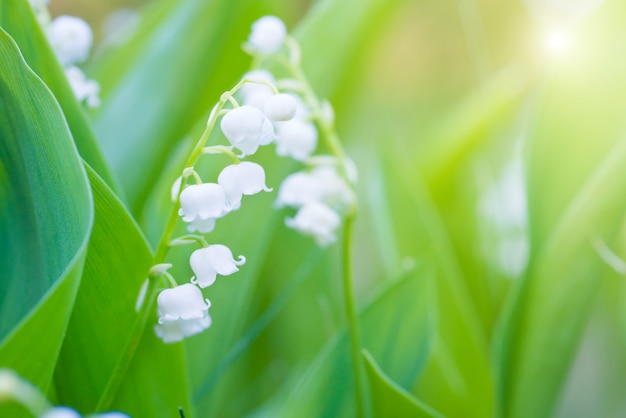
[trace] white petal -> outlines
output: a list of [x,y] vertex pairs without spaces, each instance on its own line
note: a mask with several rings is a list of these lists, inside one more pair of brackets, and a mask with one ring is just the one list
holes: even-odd
[[295,116],[297,108],[297,102],[290,94],[276,94],[266,100],[264,107],[264,112],[269,119],[276,121],[287,121],[291,119]]
[[289,121],[277,124],[277,136],[276,140],[277,146],[276,151],[279,156],[289,156],[297,160],[302,161],[310,157],[317,145],[318,133],[313,123],[296,119]]
[[231,110],[221,119],[221,127],[222,131],[231,144],[245,155],[251,155],[258,149],[259,145],[264,145],[272,141],[274,137],[274,132],[271,123],[265,115],[257,108],[245,105]]
[[195,276],[195,279],[191,281],[202,288],[205,288],[213,284],[216,280],[217,272],[212,263],[210,258],[207,253],[209,248],[202,248],[193,252],[190,257],[190,266]]
[[190,185],[183,190],[180,195],[180,200],[181,208],[179,212],[185,222],[191,222],[198,218],[203,219],[220,217],[226,211],[226,195],[224,190],[220,185],[213,183],[205,183],[197,185]]
[[173,288],[164,290],[158,295],[157,300],[159,315],[159,323],[184,319],[195,319],[202,318],[209,306],[204,299],[200,289],[192,284],[184,284]]
[[215,282],[217,273],[224,276],[235,273],[239,270],[237,266],[245,263],[245,257],[240,256],[238,261],[235,260],[230,249],[224,245],[216,244],[205,248],[199,249],[193,252],[190,258],[190,265],[195,275],[197,284],[203,288],[209,286]]
[[47,28],[47,36],[50,43],[56,54],[63,66],[73,65],[73,64],[84,61],[88,56],[92,44],[93,36],[90,26],[83,20],[77,17],[62,15],[53,20]]
[[204,219],[196,218],[187,225],[187,230],[192,233],[194,232],[198,232],[202,234],[206,234],[212,232],[215,227],[216,222],[216,218],[210,218]]
[[242,97],[243,104],[255,107],[262,111],[264,107],[266,100],[273,96],[273,91],[269,86],[259,83],[253,81],[263,81],[271,84],[275,84],[275,80],[273,76],[269,71],[262,69],[258,69],[245,74],[244,77],[251,80],[250,82],[243,84],[239,91]]
[[240,201],[243,195],[252,195],[258,193],[263,190],[270,191],[265,184],[265,173],[262,167],[258,164],[251,162],[244,161],[239,164],[230,165],[224,168],[218,177],[218,182],[224,189],[230,204],[234,206]]
[[180,341],[185,338],[196,334],[210,327],[212,321],[210,316],[205,311],[205,314],[202,318],[185,320],[180,319],[175,321],[165,322],[166,323],[156,325],[154,329],[156,334],[160,338],[166,343],[171,343]]
[[248,39],[248,46],[255,51],[264,54],[272,54],[278,51],[281,47],[286,36],[287,31],[284,23],[278,18],[274,16],[264,16],[253,23],[251,33]]
[[339,226],[341,221],[338,214],[328,207],[320,203],[311,203],[302,207],[298,212],[294,218],[289,218],[285,221],[287,226],[297,230],[305,235],[309,235],[314,237],[318,245],[323,246],[330,244],[336,240],[335,231]]
[[298,172],[288,176],[283,182],[280,187],[276,204],[277,207],[290,206],[295,207],[299,207],[312,202],[318,202],[322,200],[323,194],[322,186],[318,180],[308,173],[304,172]]

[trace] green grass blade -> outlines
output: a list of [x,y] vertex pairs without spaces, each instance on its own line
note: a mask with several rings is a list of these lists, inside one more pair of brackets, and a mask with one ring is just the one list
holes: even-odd
[[392,380],[385,374],[369,352],[365,350],[362,353],[365,363],[372,402],[373,418],[441,418],[443,416],[416,398]]

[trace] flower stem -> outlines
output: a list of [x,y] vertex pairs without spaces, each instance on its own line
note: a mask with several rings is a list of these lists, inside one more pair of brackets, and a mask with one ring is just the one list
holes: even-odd
[[342,252],[342,279],[344,297],[344,301],[348,323],[348,329],[350,340],[350,348],[355,388],[356,406],[356,417],[366,417],[365,412],[367,408],[366,401],[367,397],[365,392],[364,379],[364,369],[360,352],[361,348],[360,328],[353,287],[351,253],[353,240],[352,236],[354,220],[354,214],[349,214],[345,221],[345,228]]

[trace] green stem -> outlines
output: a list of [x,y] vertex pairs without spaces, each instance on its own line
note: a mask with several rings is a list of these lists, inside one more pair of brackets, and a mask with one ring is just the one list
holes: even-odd
[[351,258],[353,225],[354,221],[354,214],[350,214],[345,221],[345,230],[342,251],[342,280],[345,306],[348,323],[348,329],[350,340],[350,348],[353,371],[353,376],[355,387],[355,392],[357,413],[356,417],[365,417],[367,395],[366,397],[364,382],[364,372],[361,354],[361,340],[358,314],[354,294],[352,275],[352,263]]

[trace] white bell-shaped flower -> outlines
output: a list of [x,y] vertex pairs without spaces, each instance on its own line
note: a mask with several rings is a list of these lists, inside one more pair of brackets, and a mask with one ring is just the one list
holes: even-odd
[[216,244],[205,248],[199,249],[193,252],[190,258],[190,266],[195,275],[191,282],[203,288],[210,286],[215,282],[217,274],[224,276],[232,274],[238,271],[238,267],[244,264],[246,260],[244,256],[240,255],[237,260],[235,260],[230,249],[224,245]]
[[263,69],[258,69],[246,73],[244,77],[250,80],[250,81],[243,84],[239,91],[243,104],[255,107],[260,110],[263,111],[266,101],[275,94],[268,85],[256,82],[254,81],[261,81],[272,84],[276,84],[276,81],[272,74],[268,71]]
[[299,209],[299,210],[294,218],[287,218],[285,222],[287,226],[307,235],[313,236],[318,245],[325,246],[336,240],[335,231],[340,225],[341,220],[338,214],[327,206],[321,203],[314,202],[306,205]]
[[280,187],[275,205],[279,208],[285,206],[300,207],[309,203],[322,201],[323,195],[323,191],[321,182],[310,174],[305,172],[298,172],[288,176],[282,183]]
[[274,130],[270,120],[257,108],[245,105],[240,107],[233,109],[224,115],[221,121],[221,127],[222,131],[231,144],[233,146],[241,151],[243,156],[254,154],[260,145],[267,145],[275,138]]
[[95,80],[87,79],[82,70],[75,66],[71,66],[65,69],[65,73],[76,99],[80,102],[85,102],[89,108],[94,108],[100,106],[100,100],[98,96],[100,90],[100,86]]
[[192,319],[184,320],[180,319],[175,321],[171,321],[156,325],[154,328],[156,335],[166,343],[172,343],[180,341],[187,337],[197,334],[210,327],[212,320],[206,311],[204,316],[198,319]]
[[222,170],[218,177],[218,184],[222,186],[226,193],[227,200],[231,206],[237,206],[241,200],[243,195],[252,195],[264,191],[268,192],[273,190],[265,185],[265,173],[261,165],[251,162],[245,161],[238,164],[229,165]]
[[263,16],[252,24],[252,30],[248,39],[248,46],[253,52],[257,52],[261,54],[268,55],[275,53],[280,49],[284,42],[287,32],[286,27],[282,20],[274,16]]
[[319,184],[323,192],[322,201],[326,204],[334,208],[343,208],[351,205],[354,199],[352,190],[350,187],[339,173],[336,166],[321,166],[315,168],[311,173],[312,177],[314,177]]
[[264,112],[268,118],[274,121],[287,121],[292,119],[296,113],[298,104],[291,94],[276,94],[267,99],[264,106]]
[[73,409],[68,407],[62,406],[56,406],[46,411],[40,418],[81,418],[81,415]]
[[219,185],[214,183],[203,183],[205,184],[190,185],[183,190],[180,195],[180,203],[181,207],[178,214],[183,217],[183,221],[188,222],[192,222],[197,219],[204,220],[211,218],[216,218],[222,216],[227,210],[225,190]]
[[303,161],[310,157],[317,145],[318,135],[317,129],[312,122],[307,122],[303,120],[296,119],[289,121],[277,124],[276,151],[279,156],[289,156],[294,159],[299,161]]
[[90,26],[82,19],[73,16],[61,15],[52,21],[47,29],[47,37],[58,58],[63,66],[69,66],[86,60],[93,41],[93,35]]
[[188,283],[164,290],[158,295],[157,299],[159,318],[158,322],[161,324],[172,321],[183,320],[200,319],[205,317],[210,304],[208,299],[204,299],[202,293],[198,287],[189,283]]
[[216,222],[216,218],[208,218],[204,219],[196,218],[187,225],[187,230],[192,233],[197,232],[202,234],[206,234],[211,232],[214,230]]

